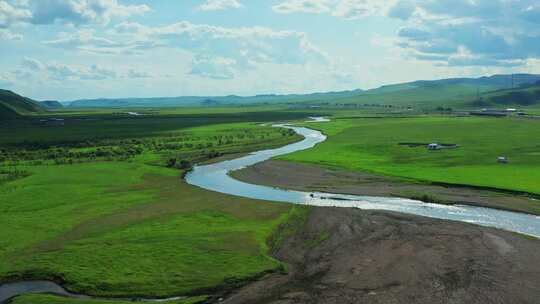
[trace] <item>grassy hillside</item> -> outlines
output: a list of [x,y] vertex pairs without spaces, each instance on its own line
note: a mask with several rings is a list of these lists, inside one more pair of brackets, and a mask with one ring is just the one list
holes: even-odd
[[75,108],[115,108],[146,107],[191,107],[198,106],[209,107],[232,106],[236,105],[261,104],[292,103],[311,101],[318,101],[336,98],[343,98],[358,95],[362,90],[353,90],[351,91],[331,92],[307,94],[295,94],[281,95],[273,94],[250,96],[237,96],[233,95],[227,96],[191,96],[169,97],[143,98],[131,98],[109,99],[110,98],[76,100],[69,103],[68,107]]
[[63,106],[60,102],[53,100],[49,100],[45,101],[40,101],[39,104],[44,107],[48,109],[56,109],[63,108]]
[[475,86],[468,84],[435,84],[427,86],[425,85],[420,86],[409,84],[395,87],[387,87],[370,91],[358,96],[350,98],[336,100],[337,103],[365,105],[388,105],[408,107],[435,108],[439,106],[452,107],[463,107],[475,97],[478,90],[485,92],[497,89],[497,87],[488,85],[482,86]]
[[471,105],[485,107],[491,107],[512,106],[523,107],[539,105],[540,103],[540,82],[533,85],[528,85],[514,89],[498,90],[484,94],[479,98],[471,102]]
[[11,91],[7,90],[0,90],[0,118],[14,118],[26,114],[42,112],[45,110],[41,105],[34,101],[28,98],[19,95]]
[[474,78],[458,78],[427,81],[418,81],[400,84],[383,86],[379,88],[365,91],[355,96],[342,98],[334,100],[335,103],[363,105],[389,105],[405,107],[417,107],[429,109],[433,109],[440,106],[456,108],[467,107],[472,107],[472,102],[477,98],[477,94],[481,93],[486,93],[511,87],[513,82],[514,85],[529,85],[540,80],[540,75],[522,74],[515,75],[496,75],[488,77]]

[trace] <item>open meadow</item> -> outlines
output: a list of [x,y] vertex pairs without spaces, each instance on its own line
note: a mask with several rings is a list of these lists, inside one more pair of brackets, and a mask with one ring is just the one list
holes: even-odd
[[[539,156],[540,120],[513,118],[491,118],[427,116],[412,118],[373,118],[339,119],[326,123],[309,125],[321,130],[329,136],[328,140],[314,148],[281,157],[281,159],[357,171],[370,172],[385,175],[400,177],[420,182],[475,186],[530,193],[536,195],[540,195],[540,160]],[[457,148],[436,150],[428,150],[427,145],[431,143],[446,144],[457,144]],[[498,157],[506,157],[509,163],[498,163]]]
[[[126,297],[162,297],[215,292],[265,272],[282,270],[282,264],[268,255],[267,239],[294,208],[284,204],[262,202],[210,192],[186,184],[180,177],[195,163],[266,148],[281,146],[299,139],[293,132],[241,120],[269,121],[290,118],[291,114],[273,114],[238,116],[192,117],[107,118],[94,120],[70,121],[61,126],[43,126],[31,121],[19,121],[2,129],[2,148],[0,194],[0,221],[3,227],[0,231],[0,281],[5,282],[26,279],[45,279],[60,282],[71,291],[99,296]],[[14,303],[50,303],[51,297],[35,295],[18,298]],[[54,303],[109,303],[100,301],[63,299]]]

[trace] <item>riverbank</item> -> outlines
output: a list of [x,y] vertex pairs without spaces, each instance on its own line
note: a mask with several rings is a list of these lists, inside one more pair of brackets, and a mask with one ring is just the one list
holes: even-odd
[[[313,149],[302,151],[278,157],[283,160],[326,166],[357,172],[366,172],[418,181],[455,185],[464,185],[540,195],[540,161],[537,144],[540,127],[540,121],[517,119],[500,119],[469,117],[447,117],[426,116],[404,119],[383,118],[377,119],[336,119],[326,123],[312,125],[328,136],[328,140]],[[455,144],[460,147],[454,149],[430,150],[425,146],[405,145],[402,143],[424,143]],[[508,161],[504,164],[497,161],[498,157],[505,157]]]
[[540,241],[513,233],[469,224],[388,212],[340,208],[305,207],[311,210],[303,221],[283,226],[282,230],[285,235],[279,248],[275,249],[274,256],[289,265],[289,273],[269,275],[238,290],[222,303],[230,304],[257,303],[275,304],[304,303],[413,303],[417,304],[460,303],[536,303],[540,295],[538,284],[540,277]]
[[409,198],[426,201],[431,203],[471,205],[540,215],[540,202],[530,197],[515,195],[493,191],[463,187],[452,187],[439,185],[416,183],[402,179],[372,174],[332,169],[308,164],[277,160],[269,160],[250,167],[230,173],[233,177],[242,181],[256,184],[303,191],[312,191],[372,196]]

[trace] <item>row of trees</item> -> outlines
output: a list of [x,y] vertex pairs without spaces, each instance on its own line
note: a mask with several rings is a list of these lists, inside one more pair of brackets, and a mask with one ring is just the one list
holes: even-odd
[[11,161],[53,160],[64,159],[89,159],[112,158],[129,158],[143,153],[144,149],[139,146],[130,145],[128,146],[100,147],[96,149],[84,150],[74,150],[66,148],[52,148],[40,150],[8,149],[0,150],[0,163]]
[[4,164],[0,166],[0,184],[21,178],[29,175],[29,172],[22,170],[17,166],[18,162],[13,162],[8,164]]
[[[54,146],[49,144],[24,142],[14,145],[0,148],[0,164],[22,161],[31,165],[56,164],[70,164],[103,160],[109,161],[128,160],[147,151],[153,151],[165,155],[175,154],[182,150],[191,153],[195,152],[204,158],[213,158],[221,155],[218,147],[244,143],[248,141],[252,142],[257,139],[263,140],[274,135],[285,137],[295,135],[294,131],[285,129],[273,129],[279,132],[254,132],[250,129],[242,130],[232,129],[227,131],[236,133],[230,134],[214,134],[207,136],[194,136],[188,133],[176,134],[150,138],[122,139],[86,140],[78,142],[65,142]],[[183,169],[190,166],[181,158],[175,157],[167,160],[167,167],[177,167]]]

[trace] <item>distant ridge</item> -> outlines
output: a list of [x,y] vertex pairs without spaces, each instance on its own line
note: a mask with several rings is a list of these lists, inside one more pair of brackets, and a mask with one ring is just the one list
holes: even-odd
[[305,94],[288,94],[284,95],[272,94],[264,94],[246,97],[234,95],[224,96],[190,96],[147,98],[122,98],[116,99],[106,98],[77,100],[65,103],[67,107],[82,108],[118,108],[141,107],[164,107],[205,106],[209,107],[237,105],[276,104],[349,104],[389,104],[407,106],[436,107],[441,105],[452,106],[472,106],[470,102],[474,100],[478,95],[493,91],[532,84],[540,81],[540,75],[528,74],[515,74],[513,75],[497,75],[474,78],[454,78],[435,80],[423,80],[383,86],[365,91],[360,89],[356,90]]
[[55,109],[62,108],[63,106],[61,103],[55,100],[49,100],[45,101],[39,101],[38,103],[45,108],[50,109]]
[[45,110],[39,103],[33,100],[19,95],[11,91],[7,90],[0,90],[0,118],[7,119],[20,117],[22,115],[34,113],[44,112]]
[[540,81],[533,84],[522,84],[520,87],[512,89],[504,89],[491,92],[482,95],[470,103],[471,105],[481,107],[491,107],[512,106],[516,107],[537,105],[540,104]]
[[77,100],[65,103],[68,107],[83,108],[91,108],[110,107],[114,108],[137,107],[170,107],[193,106],[215,106],[265,104],[282,103],[294,103],[310,101],[345,98],[358,95],[362,90],[306,94],[290,94],[286,95],[268,94],[244,97],[235,95],[223,96],[191,96],[169,97],[145,98],[128,98],[112,99],[108,98],[94,99],[87,99]]
[[338,103],[345,104],[368,105],[388,105],[406,107],[415,107],[429,109],[434,109],[438,107],[455,108],[470,108],[479,105],[472,102],[478,99],[478,97],[491,92],[530,85],[540,81],[540,75],[528,74],[516,74],[512,75],[495,75],[486,77],[472,78],[454,78],[435,80],[423,80],[391,85],[387,85],[377,88],[365,91],[351,98],[345,98],[335,101]]
[[365,93],[372,93],[380,91],[397,91],[405,89],[424,87],[437,87],[451,85],[467,85],[484,87],[485,86],[501,89],[506,89],[532,83],[540,82],[540,75],[534,74],[511,74],[509,75],[499,75],[485,76],[477,78],[452,78],[436,80],[420,80],[411,82],[389,85],[385,85],[375,89],[365,91]]
[[289,94],[285,95],[271,94],[265,94],[244,97],[235,95],[223,96],[190,96],[147,98],[128,98],[112,99],[108,98],[75,100],[71,102],[46,101],[38,102],[7,90],[0,90],[0,118],[16,118],[22,115],[44,112],[62,107],[81,108],[136,108],[199,106],[208,107],[272,104],[284,104],[305,106],[326,105],[332,104],[338,105],[414,107],[428,109],[432,109],[443,106],[447,108],[470,108],[482,106],[513,105],[527,106],[540,104],[540,75],[528,74],[516,74],[512,75],[495,75],[487,77],[471,78],[454,78],[435,80],[422,80],[405,83],[382,86],[374,89],[305,94]]

